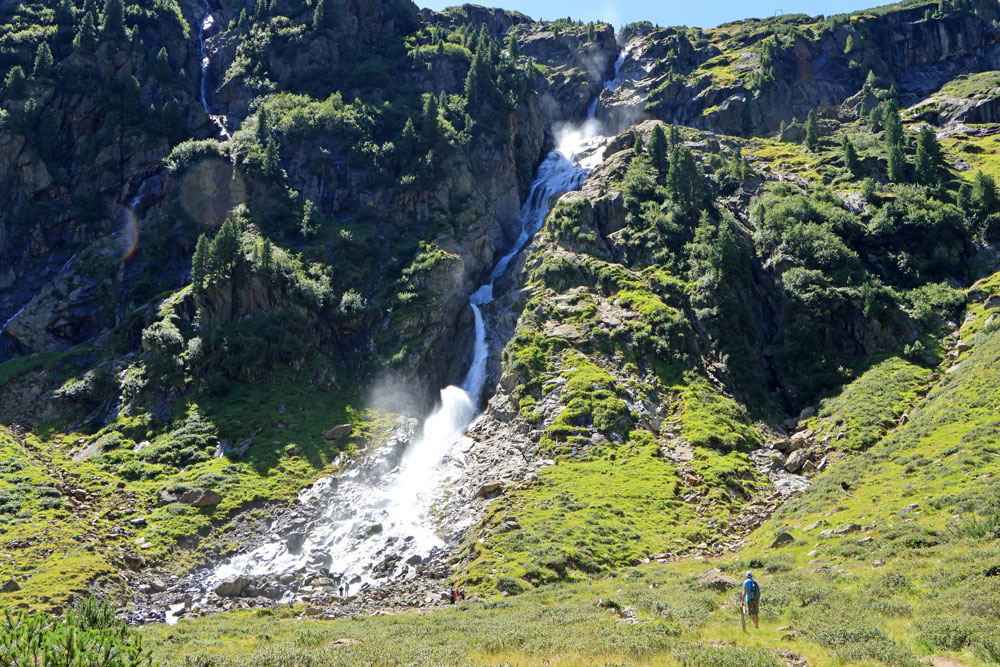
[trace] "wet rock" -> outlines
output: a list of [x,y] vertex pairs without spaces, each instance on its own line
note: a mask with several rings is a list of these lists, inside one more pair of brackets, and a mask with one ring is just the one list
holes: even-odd
[[699,578],[699,582],[702,587],[718,591],[725,591],[730,589],[739,587],[740,583],[737,579],[724,573],[716,568],[705,571]]
[[301,547],[305,540],[306,536],[305,532],[298,531],[289,534],[286,538],[285,544],[289,551],[298,551]]
[[795,539],[789,532],[780,532],[775,538],[769,548],[780,548],[794,543]]
[[420,565],[423,559],[419,554],[414,554],[408,558],[405,562],[409,565]]
[[324,437],[329,440],[339,440],[352,434],[354,424],[348,423],[335,426],[324,433]]
[[251,578],[241,575],[236,577],[222,582],[217,585],[214,590],[215,594],[221,597],[240,597],[251,583]]

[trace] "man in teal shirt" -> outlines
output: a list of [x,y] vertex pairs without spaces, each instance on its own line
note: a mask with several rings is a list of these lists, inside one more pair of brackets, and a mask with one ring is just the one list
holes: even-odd
[[743,595],[745,606],[747,613],[752,619],[755,628],[759,628],[759,610],[760,588],[756,581],[753,578],[752,572],[748,571],[743,586]]

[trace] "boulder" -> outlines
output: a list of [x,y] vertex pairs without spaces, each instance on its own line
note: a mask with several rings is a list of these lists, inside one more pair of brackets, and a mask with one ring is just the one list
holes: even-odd
[[791,473],[795,473],[801,470],[807,460],[809,460],[809,450],[800,449],[793,452],[788,458],[785,463],[785,469]]
[[207,489],[191,489],[180,494],[177,498],[177,502],[198,508],[213,506],[221,502],[223,498],[218,492]]
[[724,573],[720,570],[716,568],[712,568],[703,573],[699,578],[699,582],[702,587],[718,591],[725,591],[729,589],[740,587],[740,582],[735,578]]
[[324,433],[324,437],[329,440],[338,440],[351,435],[353,428],[353,424],[347,423],[333,427]]
[[15,592],[20,590],[20,586],[16,581],[12,579],[8,579],[0,588],[0,593],[8,593]]
[[770,548],[780,548],[794,543],[795,539],[789,532],[780,532],[771,543]]
[[805,407],[800,413],[798,420],[800,422],[810,419],[816,415],[816,409],[813,407]]
[[818,469],[816,465],[810,460],[806,460],[802,466],[801,471],[802,474],[808,474],[814,472]]
[[240,597],[250,584],[252,582],[247,576],[240,575],[236,577],[219,583],[214,590],[215,594],[221,597]]
[[494,481],[488,482],[481,485],[476,492],[476,497],[484,498],[499,491],[503,488],[503,483],[495,480]]

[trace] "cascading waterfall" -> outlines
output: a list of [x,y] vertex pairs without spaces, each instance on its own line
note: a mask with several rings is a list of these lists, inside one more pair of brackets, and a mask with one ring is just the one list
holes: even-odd
[[228,138],[229,134],[222,117],[212,113],[207,97],[207,93],[210,59],[206,45],[207,34],[215,26],[215,20],[212,14],[212,10],[208,0],[203,0],[205,14],[200,24],[198,32],[198,38],[201,57],[200,66],[200,76],[199,99],[203,108],[217,127],[222,137]]
[[[472,360],[462,385],[441,389],[441,404],[424,422],[421,435],[409,447],[396,468],[389,470],[390,462],[366,471],[354,469],[335,479],[322,480],[299,496],[303,504],[324,500],[324,514],[308,527],[308,534],[283,538],[236,557],[216,570],[206,583],[211,586],[237,575],[279,575],[306,570],[329,571],[351,587],[363,582],[373,586],[399,575],[407,563],[416,563],[446,546],[429,515],[436,493],[446,486],[449,473],[446,463],[467,441],[463,434],[476,417],[485,384],[489,347],[483,307],[494,300],[494,282],[506,273],[513,258],[524,248],[545,221],[552,197],[579,188],[588,172],[600,162],[604,138],[597,135],[596,102],[589,107],[587,120],[581,126],[565,126],[557,132],[557,146],[540,165],[521,212],[521,232],[510,250],[496,263],[487,282],[469,297],[474,316],[475,334]],[[617,73],[624,59],[624,52],[615,63],[615,78],[605,83],[605,88],[617,87]],[[378,567],[389,554],[393,555],[388,567]]]

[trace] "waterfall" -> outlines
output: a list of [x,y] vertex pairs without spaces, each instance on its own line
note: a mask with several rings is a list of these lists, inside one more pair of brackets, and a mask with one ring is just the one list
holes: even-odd
[[201,57],[200,66],[200,76],[199,99],[203,108],[217,128],[220,136],[226,139],[230,137],[222,116],[212,113],[207,94],[210,59],[206,45],[207,33],[216,25],[208,0],[202,0],[205,14],[199,26],[198,39]]
[[[506,273],[512,260],[529,242],[544,223],[552,197],[579,188],[588,172],[600,163],[605,138],[599,136],[595,102],[589,106],[587,119],[581,126],[566,125],[556,130],[557,145],[540,165],[521,212],[521,230],[511,249],[498,260],[485,283],[470,296],[470,307],[474,315],[475,331],[472,360],[461,386],[448,386],[440,391],[440,405],[424,422],[421,434],[409,446],[395,470],[377,469],[377,474],[365,474],[355,468],[335,480],[322,480],[299,496],[304,505],[322,500],[325,513],[308,527],[308,534],[301,539],[285,539],[239,555],[217,569],[207,583],[211,585],[237,575],[277,575],[308,569],[330,571],[355,590],[358,583],[376,585],[396,575],[408,563],[418,562],[446,546],[429,515],[436,492],[447,484],[446,460],[467,442],[464,433],[476,417],[487,377],[486,368],[490,350],[483,307],[494,300],[494,282]],[[623,54],[616,63],[615,77],[624,58]],[[617,78],[605,83],[605,89],[616,84]],[[375,568],[388,561],[388,567]]]

